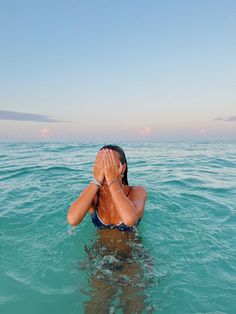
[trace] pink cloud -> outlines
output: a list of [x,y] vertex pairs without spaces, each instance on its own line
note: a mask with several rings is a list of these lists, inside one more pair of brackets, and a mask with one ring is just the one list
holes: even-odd
[[200,130],[199,128],[199,133],[202,135],[206,135],[207,131],[205,128],[201,128]]
[[50,137],[52,134],[52,130],[48,128],[44,128],[39,131],[41,137],[46,138]]
[[139,130],[139,133],[144,136],[148,136],[149,135],[153,132],[151,128],[149,126],[145,126],[143,129]]

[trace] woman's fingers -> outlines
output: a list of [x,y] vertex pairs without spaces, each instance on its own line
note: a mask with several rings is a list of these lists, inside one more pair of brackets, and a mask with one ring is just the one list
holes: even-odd
[[110,155],[110,153],[108,149],[107,151],[107,156],[106,154],[107,158],[107,161],[109,165],[111,164]]
[[100,152],[99,150],[98,162],[101,166],[103,163],[103,158],[104,152],[102,149]]
[[96,156],[96,162],[98,162],[99,161],[101,156],[101,152],[99,151]]
[[102,165],[103,164],[104,154],[105,156],[105,151],[104,150],[100,150],[97,156],[97,159],[98,163]]
[[107,163],[110,168],[111,165],[110,158],[109,149],[107,152]]
[[113,154],[112,150],[108,150],[108,158],[109,164],[114,166],[117,164],[115,163],[114,162],[112,156],[112,152]]
[[115,156],[113,151],[111,149],[110,153],[111,159],[114,165],[116,166],[117,164]]
[[107,150],[105,150],[104,157],[104,166],[107,167],[108,165],[108,159],[107,154]]
[[109,167],[113,165],[113,163],[111,155],[109,150],[107,149],[106,148],[104,162],[106,167]]
[[103,156],[104,152],[100,151],[99,151],[96,156],[96,158],[93,169],[94,176],[99,182],[103,182],[104,177],[104,173]]

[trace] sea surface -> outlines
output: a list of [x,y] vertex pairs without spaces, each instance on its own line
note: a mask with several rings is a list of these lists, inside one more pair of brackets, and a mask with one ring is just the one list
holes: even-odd
[[67,222],[68,207],[73,203],[92,178],[92,168],[98,149],[106,143],[52,143],[48,142],[36,143],[0,143],[0,314],[95,313],[160,313],[173,314],[197,313],[236,314],[236,142],[208,141],[189,141],[184,142],[118,143],[127,153],[129,185],[144,185],[148,194],[144,215],[138,228],[132,233],[115,230],[97,230],[88,212],[81,224],[73,228]]

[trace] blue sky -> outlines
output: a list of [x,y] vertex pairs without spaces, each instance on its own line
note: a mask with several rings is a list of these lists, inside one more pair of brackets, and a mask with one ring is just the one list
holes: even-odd
[[18,1],[0,1],[0,141],[13,140],[129,140],[234,139],[236,134],[236,61],[236,1],[227,0],[169,1],[74,1]]

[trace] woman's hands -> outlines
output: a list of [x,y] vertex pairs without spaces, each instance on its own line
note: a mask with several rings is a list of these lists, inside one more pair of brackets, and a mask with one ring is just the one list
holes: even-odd
[[118,157],[116,156],[115,155],[114,151],[110,149],[106,149],[105,151],[104,162],[104,173],[106,180],[107,184],[109,185],[112,181],[116,180],[121,173],[122,171],[122,165]]
[[104,158],[105,152],[104,150],[100,150],[97,154],[94,165],[93,170],[94,178],[99,182],[102,184],[104,179]]
[[108,185],[113,181],[117,179],[118,179],[118,177],[122,172],[122,165],[119,159],[115,154],[113,150],[109,149],[101,149],[97,154],[93,169],[94,177],[94,178],[102,184],[104,179],[105,178]]

